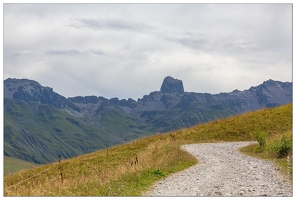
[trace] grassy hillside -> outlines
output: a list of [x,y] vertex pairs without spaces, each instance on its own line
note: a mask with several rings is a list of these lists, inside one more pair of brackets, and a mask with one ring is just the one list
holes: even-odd
[[37,164],[28,162],[18,159],[4,156],[4,176],[18,172],[22,170],[27,169],[33,168],[38,166]]
[[275,149],[267,147],[271,139],[276,143],[280,141],[283,135],[287,135],[288,138],[292,139],[292,134],[286,134],[292,131],[292,104],[288,104],[280,107],[252,112],[219,120],[164,134],[160,134],[143,138],[126,144],[117,146],[66,160],[62,160],[60,164],[57,162],[4,177],[4,195],[7,196],[137,196],[141,195],[156,181],[170,174],[184,169],[199,162],[192,156],[180,149],[180,145],[191,143],[228,141],[241,141],[256,140],[256,132],[264,132],[266,144],[264,147],[256,146],[249,152],[256,153],[261,153],[266,152],[267,157],[278,158]]

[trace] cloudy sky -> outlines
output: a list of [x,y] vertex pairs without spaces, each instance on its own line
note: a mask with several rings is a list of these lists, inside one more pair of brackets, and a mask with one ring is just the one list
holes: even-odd
[[25,78],[34,80],[45,86],[52,87],[54,91],[66,97],[95,95],[107,98],[132,98],[136,100],[153,91],[159,91],[163,80],[167,75],[182,80],[186,92],[206,92],[214,94],[222,92],[230,92],[236,89],[244,90],[270,79],[282,81],[292,81],[292,4],[4,4],[3,17],[4,37],[3,44],[4,48],[3,59],[4,67],[3,74],[4,78]]

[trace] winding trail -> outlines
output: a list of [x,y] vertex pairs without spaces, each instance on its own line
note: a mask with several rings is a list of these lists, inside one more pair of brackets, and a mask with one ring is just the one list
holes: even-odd
[[239,153],[238,149],[253,143],[255,142],[224,142],[222,143],[206,143],[185,145],[181,147],[190,153],[198,159],[199,163],[183,171],[167,177],[156,183],[151,190],[146,193],[145,196],[292,196],[292,187],[289,182],[285,182],[271,162],[255,158]]

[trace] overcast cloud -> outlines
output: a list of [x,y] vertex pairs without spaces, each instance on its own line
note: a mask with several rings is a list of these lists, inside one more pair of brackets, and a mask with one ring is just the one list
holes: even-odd
[[236,89],[243,90],[260,84],[269,79],[284,81],[292,81],[292,4],[4,4],[4,78],[26,78],[34,80],[45,86],[53,87],[54,91],[66,97],[95,95],[110,98],[116,97],[137,99],[153,91],[159,91],[163,80],[168,75],[183,81],[185,92],[206,92],[211,93],[230,92]]

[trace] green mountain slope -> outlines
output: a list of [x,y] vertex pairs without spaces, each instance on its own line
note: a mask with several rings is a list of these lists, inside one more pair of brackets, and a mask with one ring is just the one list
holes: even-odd
[[5,99],[4,106],[5,111],[4,114],[4,155],[7,156],[19,158],[30,162],[41,163],[46,163],[56,161],[59,155],[64,158],[68,158],[117,144],[123,138],[120,138],[112,132],[108,132],[88,123],[83,121],[83,119],[70,115],[50,105],[34,103],[11,99]]

